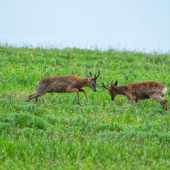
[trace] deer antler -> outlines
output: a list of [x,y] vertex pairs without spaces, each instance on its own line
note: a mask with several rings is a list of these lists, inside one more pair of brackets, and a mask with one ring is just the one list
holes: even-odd
[[114,85],[113,84],[113,81],[112,79],[110,86]]
[[97,79],[100,74],[100,69],[97,76],[96,75],[97,71],[95,74],[95,77],[93,78]]
[[102,87],[107,88],[105,89],[109,90],[105,85],[104,83],[100,83],[102,84]]

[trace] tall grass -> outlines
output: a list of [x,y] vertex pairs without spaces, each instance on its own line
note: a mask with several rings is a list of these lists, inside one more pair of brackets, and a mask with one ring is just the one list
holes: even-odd
[[[59,49],[53,48],[49,49],[24,47],[16,48],[9,46],[0,46],[0,151],[0,169],[145,169],[170,169],[170,110],[164,111],[158,102],[151,100],[140,101],[136,107],[131,106],[130,101],[124,96],[117,96],[113,103],[110,99],[110,96],[106,90],[101,87],[101,82],[107,83],[118,80],[119,85],[146,80],[153,80],[158,81],[166,85],[168,89],[165,98],[170,101],[170,54],[150,54],[139,52],[132,52],[126,51],[120,52],[113,49],[103,52],[99,50],[92,50],[72,48]],[[32,99],[28,104],[26,101],[29,95],[35,92],[37,82],[44,77],[56,75],[64,75],[73,74],[80,77],[85,77],[85,73],[91,71],[94,73],[99,70],[102,72],[97,80],[97,87],[98,91],[95,93],[89,88],[85,88],[90,101],[88,104],[84,94],[80,94],[81,107],[77,103],[77,97],[76,93],[60,93],[47,94],[39,98],[37,103]]]

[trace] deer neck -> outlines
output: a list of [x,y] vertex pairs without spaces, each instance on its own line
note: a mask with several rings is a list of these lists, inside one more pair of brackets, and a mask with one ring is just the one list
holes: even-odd
[[81,78],[77,79],[75,83],[77,89],[78,88],[79,89],[80,88],[88,86],[88,79],[86,78]]
[[124,86],[117,86],[117,89],[116,87],[117,94],[124,95],[126,95],[127,89],[127,85],[122,85]]

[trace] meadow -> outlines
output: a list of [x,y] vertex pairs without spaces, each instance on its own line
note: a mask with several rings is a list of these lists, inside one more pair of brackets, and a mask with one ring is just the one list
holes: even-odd
[[[0,169],[96,169],[170,169],[170,110],[164,111],[162,107],[157,101],[151,100],[147,100],[139,101],[136,107],[132,106],[129,100],[124,96],[117,96],[115,100],[111,102],[111,98],[107,90],[101,87],[102,82],[106,83],[118,80],[118,85],[122,85],[145,80],[151,80],[158,81],[167,86],[168,90],[165,98],[170,101],[170,54],[151,54],[139,52],[121,51],[111,49],[106,51],[71,48],[60,49],[54,48],[32,48],[24,47],[18,48],[5,45],[7,46],[0,46]],[[28,96],[36,92],[36,85],[40,78],[57,75],[65,75],[72,74],[82,78],[91,71],[93,74],[100,70],[101,73],[97,80],[97,92],[93,92],[90,88],[85,87],[89,102],[87,103],[84,93],[80,93],[80,97],[81,107],[77,103],[77,93],[57,93],[47,94],[39,98],[36,104],[34,99],[27,103]]]

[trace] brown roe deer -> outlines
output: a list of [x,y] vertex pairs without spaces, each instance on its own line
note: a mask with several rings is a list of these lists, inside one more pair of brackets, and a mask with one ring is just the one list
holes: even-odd
[[97,76],[96,74],[96,72],[94,78],[91,72],[89,72],[90,76],[90,78],[86,73],[86,78],[83,78],[77,77],[73,75],[61,75],[49,77],[42,78],[39,82],[38,81],[36,93],[33,94],[29,96],[27,102],[34,98],[37,103],[38,97],[39,97],[47,93],[51,93],[55,92],[60,93],[66,93],[77,92],[78,99],[78,103],[80,106],[79,92],[84,92],[85,95],[88,103],[89,100],[87,96],[86,91],[81,87],[89,87],[94,91],[96,92],[96,81],[100,73],[100,71],[99,71]]
[[145,81],[134,83],[132,83],[128,85],[117,86],[118,82],[117,80],[113,86],[113,81],[111,81],[110,87],[108,83],[108,87],[105,86],[103,82],[102,85],[102,87],[106,88],[109,92],[111,96],[111,99],[114,100],[117,94],[128,96],[127,97],[130,101],[131,99],[131,104],[135,106],[139,100],[152,99],[158,101],[163,107],[163,108],[167,110],[167,102],[169,101],[163,98],[166,93],[167,89],[167,87],[159,82],[153,81]]

